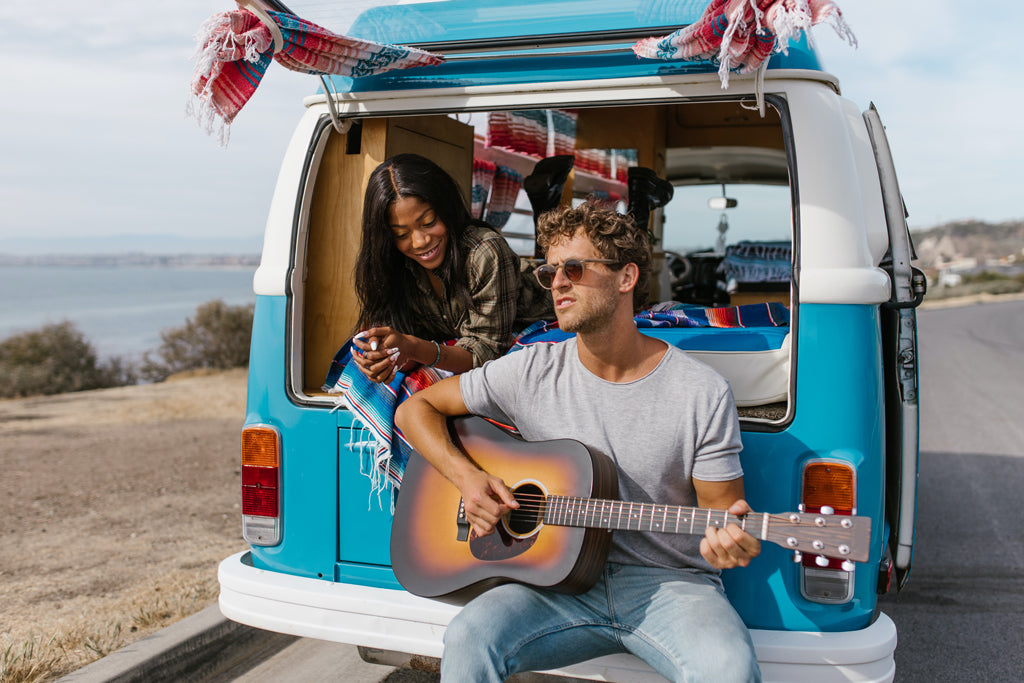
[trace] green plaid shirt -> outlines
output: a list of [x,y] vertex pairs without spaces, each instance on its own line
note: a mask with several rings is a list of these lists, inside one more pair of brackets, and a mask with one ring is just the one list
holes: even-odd
[[554,317],[550,293],[540,288],[529,271],[529,265],[515,254],[501,235],[491,228],[469,226],[464,233],[460,248],[465,256],[468,283],[475,310],[445,293],[440,298],[435,295],[425,269],[415,263],[407,262],[407,266],[413,274],[417,287],[411,294],[411,307],[419,313],[419,320],[414,334],[422,338],[440,341],[456,339],[456,344],[472,353],[474,368],[505,353],[520,330],[536,320]]

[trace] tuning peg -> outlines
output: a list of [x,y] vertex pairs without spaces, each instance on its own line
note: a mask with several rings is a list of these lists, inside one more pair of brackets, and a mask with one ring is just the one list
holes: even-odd
[[802,560],[802,552],[800,551],[794,551],[793,556],[793,562],[796,563],[800,563]]
[[827,557],[820,555],[815,556],[815,564],[821,567],[827,567],[829,564],[829,560]]
[[820,510],[820,514],[827,515],[831,515],[835,512],[833,507],[829,506],[821,506]]
[[849,572],[854,572],[855,566],[853,562],[849,560],[844,560],[841,566],[842,570]]

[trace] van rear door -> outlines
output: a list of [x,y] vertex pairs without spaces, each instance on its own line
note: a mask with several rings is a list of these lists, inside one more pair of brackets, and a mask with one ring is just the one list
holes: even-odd
[[892,279],[892,297],[882,308],[883,362],[886,387],[886,514],[890,529],[889,546],[893,559],[898,590],[905,585],[911,569],[915,531],[919,449],[919,420],[916,310],[924,294],[924,278],[912,267],[913,249],[906,221],[906,214],[884,128],[877,110],[873,104],[863,114],[875,156],[883,198],[883,204],[889,236],[889,251],[883,264]]

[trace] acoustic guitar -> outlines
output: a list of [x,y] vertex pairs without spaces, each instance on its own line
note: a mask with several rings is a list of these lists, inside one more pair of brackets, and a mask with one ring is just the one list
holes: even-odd
[[461,598],[503,582],[513,581],[565,592],[581,593],[597,582],[609,551],[612,530],[703,535],[708,527],[723,527],[734,522],[755,537],[796,551],[849,561],[867,562],[870,546],[871,518],[843,515],[794,512],[780,514],[752,513],[739,518],[721,510],[617,501],[617,469],[608,457],[590,452],[582,443],[570,439],[528,442],[477,416],[452,418],[450,428],[454,442],[481,468],[503,479],[521,506],[501,519],[494,533],[479,537],[470,527],[459,491],[418,453],[411,454],[402,482],[391,532],[391,558],[395,576],[407,591],[420,596]]

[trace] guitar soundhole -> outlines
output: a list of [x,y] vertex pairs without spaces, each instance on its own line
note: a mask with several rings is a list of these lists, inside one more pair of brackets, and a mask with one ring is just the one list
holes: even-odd
[[513,535],[520,536],[525,536],[534,532],[542,524],[545,502],[545,494],[538,485],[531,483],[525,483],[513,490],[513,494],[520,505],[518,509],[510,512],[506,517],[506,526]]

